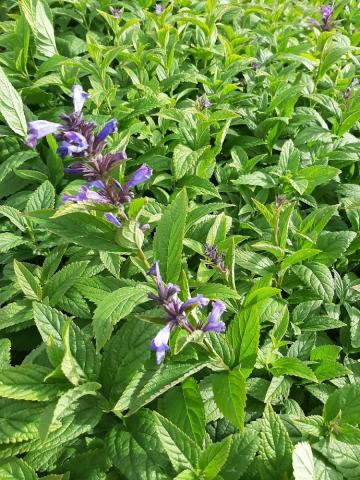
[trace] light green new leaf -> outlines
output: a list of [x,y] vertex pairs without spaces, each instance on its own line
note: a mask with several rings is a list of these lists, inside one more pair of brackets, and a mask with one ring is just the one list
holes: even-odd
[[275,376],[290,375],[295,376],[309,380],[313,382],[317,382],[317,378],[313,371],[303,362],[297,358],[293,357],[284,357],[276,360],[273,364],[271,371]]
[[199,466],[201,470],[201,475],[204,480],[211,480],[215,479],[227,460],[229,455],[232,442],[232,436],[228,436],[220,442],[209,445],[205,450],[203,450],[200,457]]

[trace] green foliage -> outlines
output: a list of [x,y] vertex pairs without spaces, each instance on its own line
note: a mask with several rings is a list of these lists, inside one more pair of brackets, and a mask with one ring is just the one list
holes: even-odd
[[[360,476],[360,206],[359,163],[360,145],[359,70],[360,20],[358,0],[336,0],[329,28],[316,27],[309,19],[323,22],[320,2],[259,0],[180,0],[158,2],[147,0],[104,1],[10,0],[0,4],[0,480],[358,480]],[[63,168],[85,160],[87,153],[58,156],[59,133],[41,138],[34,150],[23,144],[31,120],[61,122],[72,113],[71,87],[81,84],[89,94],[81,118],[96,123],[95,137],[109,120],[118,120],[117,131],[105,138],[103,155],[125,151],[128,156],[99,177],[127,185],[136,169],[145,164],[152,169],[151,177],[127,191],[127,202],[63,201],[64,194],[73,195],[98,173],[72,176]],[[166,342],[164,327],[173,318],[166,357],[157,365],[153,338]],[[149,268],[157,261],[164,283],[177,284],[179,292],[164,301],[164,286]],[[207,323],[216,300],[226,307],[215,328]],[[188,304],[181,313],[170,310],[198,295],[209,299],[209,305]],[[117,225],[107,220],[109,212],[117,217]],[[95,164],[103,159],[97,148]],[[86,136],[93,148],[95,138]]]

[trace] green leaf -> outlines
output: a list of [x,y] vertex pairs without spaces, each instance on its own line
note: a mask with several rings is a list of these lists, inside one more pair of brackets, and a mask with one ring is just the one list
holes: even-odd
[[53,275],[44,286],[44,297],[49,297],[50,305],[54,305],[65,295],[68,290],[70,290],[80,277],[82,277],[87,266],[89,262],[87,261],[80,261],[71,263],[60,270]]
[[51,57],[57,54],[56,44],[54,30],[51,20],[51,12],[47,4],[46,4],[41,0],[20,0],[20,6],[31,29],[35,38],[37,49],[40,54],[46,57]]
[[1,66],[0,67],[0,83],[1,87],[0,92],[0,111],[6,122],[13,131],[18,135],[25,136],[27,132],[27,124],[24,112],[22,99],[10,82]]
[[279,417],[270,406],[267,406],[264,413],[260,434],[259,455],[259,465],[260,475],[262,480],[285,480],[291,477],[291,465],[292,443],[285,427]]
[[51,401],[61,394],[65,384],[49,383],[51,382],[46,383],[45,378],[52,372],[48,368],[37,365],[19,365],[19,366],[7,368],[0,371],[0,396],[17,400],[46,401]]
[[54,366],[58,366],[62,361],[64,350],[62,339],[62,332],[68,320],[64,314],[55,309],[41,303],[33,302],[33,314],[35,323],[44,343],[48,348],[48,353],[49,359]]
[[37,480],[37,476],[34,470],[22,459],[16,457],[11,459],[6,460],[0,463],[0,478],[3,480]]
[[333,437],[320,439],[317,443],[313,445],[313,448],[321,454],[322,458],[326,459],[336,470],[342,474],[346,480],[357,480],[360,475],[360,463],[359,465],[360,448],[360,444],[351,444],[340,441]]
[[26,297],[32,300],[41,300],[42,292],[41,286],[39,281],[26,267],[26,266],[21,263],[14,260],[14,270],[17,282]]
[[5,368],[10,367],[11,353],[11,341],[7,338],[1,338],[0,341],[0,370]]
[[173,388],[167,392],[162,401],[162,413],[200,446],[201,446],[205,432],[205,414],[203,402],[200,393],[199,388],[194,378],[187,378],[178,389]]
[[313,480],[318,477],[315,476],[315,468],[313,455],[310,444],[307,442],[299,442],[295,447],[293,453],[293,466],[294,476],[295,480]]
[[226,285],[215,283],[199,286],[196,290],[196,294],[201,294],[210,299],[210,300],[214,300],[218,299],[222,300],[231,299],[239,299],[240,297],[238,293],[234,290]]
[[206,480],[212,480],[216,478],[218,474],[221,470],[225,463],[229,455],[232,442],[232,437],[228,436],[220,442],[209,445],[206,449],[201,452],[200,460],[199,465],[201,472],[201,476]]
[[0,253],[4,253],[22,244],[28,243],[28,241],[20,236],[10,233],[0,233]]
[[125,411],[127,416],[133,415],[138,409],[150,402],[190,376],[201,370],[207,366],[206,362],[194,360],[190,361],[166,362],[158,366],[152,363],[135,373],[118,401],[112,410],[116,413]]
[[30,196],[26,205],[25,212],[31,212],[42,209],[53,208],[55,203],[55,190],[52,184],[47,180],[39,186]]
[[44,411],[40,419],[39,428],[39,436],[44,441],[46,439],[51,428],[60,417],[65,413],[69,406],[82,397],[88,395],[95,395],[97,390],[101,387],[101,385],[93,382],[94,383],[87,383],[71,389],[61,395],[55,404],[50,404]]
[[317,382],[317,378],[313,371],[303,362],[297,358],[292,357],[283,357],[276,360],[273,364],[271,371],[275,376],[290,375],[295,376],[309,380],[313,382]]
[[254,458],[258,448],[258,436],[253,430],[245,429],[242,433],[238,433],[232,436],[232,443],[227,460],[221,471],[221,477],[225,480],[238,480],[246,471]]
[[194,151],[186,146],[180,144],[175,147],[173,154],[172,170],[173,170],[174,179],[178,180],[186,175],[189,171],[192,172],[201,153],[201,151]]
[[187,469],[194,469],[198,467],[200,452],[199,447],[190,438],[167,419],[154,411],[155,422],[157,434],[168,456],[173,467],[177,473],[182,470]]
[[350,47],[338,46],[335,44],[330,45],[324,49],[322,53],[321,60],[318,73],[318,79],[321,79],[328,70],[344,55],[348,52],[349,48]]
[[265,188],[272,188],[276,186],[276,182],[269,174],[259,171],[253,173],[244,175],[240,175],[237,179],[231,181],[236,185],[242,185],[259,186]]
[[316,246],[321,252],[314,259],[314,261],[325,264],[325,265],[329,266],[341,257],[346,251],[356,236],[356,232],[347,231],[327,232],[323,231],[319,235]]
[[281,269],[283,270],[291,266],[292,265],[299,263],[312,257],[319,253],[320,253],[321,250],[309,248],[304,248],[300,250],[291,254],[284,259],[281,263]]
[[55,217],[45,221],[41,221],[41,226],[46,229],[72,242],[77,243],[88,248],[102,251],[117,252],[122,252],[123,250],[115,241],[116,228],[111,223],[96,217],[87,213],[79,212],[75,212]]
[[337,417],[337,415],[340,415],[341,421],[353,425],[360,424],[360,384],[350,384],[340,388],[330,395],[325,404],[323,411],[323,415],[326,422],[329,422]]
[[186,191],[184,188],[166,209],[158,225],[154,238],[154,259],[159,261],[160,270],[165,282],[177,283],[181,270],[181,259],[185,229],[187,210],[187,196]]
[[119,428],[114,428],[110,433],[107,439],[106,444],[108,454],[119,471],[129,480],[166,480],[168,477],[161,467],[154,459],[152,450],[138,443],[131,433],[123,431]]
[[314,165],[308,167],[302,168],[299,174],[299,177],[304,178],[307,182],[307,187],[304,193],[311,194],[315,187],[322,184],[327,183],[339,174],[342,171],[334,167],[323,165]]
[[114,325],[131,313],[135,307],[147,301],[148,299],[148,289],[138,286],[140,287],[123,287],[110,293],[106,294],[95,310],[93,320],[93,328],[96,339],[97,347],[98,352],[103,347],[110,338]]
[[318,263],[310,263],[306,265],[296,265],[292,267],[293,271],[304,284],[312,290],[323,300],[327,302],[331,303],[334,295],[334,282],[330,271],[325,265]]
[[250,374],[254,366],[256,360],[259,343],[260,329],[260,319],[258,309],[255,305],[251,307],[244,309],[239,312],[231,323],[226,334],[226,335],[230,342],[236,355],[236,360],[246,372],[246,377]]
[[353,127],[360,119],[360,109],[358,109],[354,111],[351,111],[344,117],[342,122],[337,132],[338,135],[341,136],[343,135]]
[[215,402],[226,419],[228,420],[241,430],[244,428],[244,420],[245,412],[244,412],[246,400],[245,383],[245,379],[240,370],[236,369],[229,372],[216,374],[213,378],[213,389]]

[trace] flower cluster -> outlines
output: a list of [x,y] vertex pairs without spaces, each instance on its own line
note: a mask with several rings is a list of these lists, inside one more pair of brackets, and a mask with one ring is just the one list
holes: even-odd
[[204,246],[204,255],[209,259],[212,264],[218,268],[222,273],[226,272],[226,268],[224,262],[223,255],[218,251],[216,247],[211,245],[207,242]]
[[321,8],[322,23],[312,18],[308,20],[310,23],[322,31],[329,31],[333,28],[333,23],[334,3],[325,6],[321,6],[320,10]]
[[[113,119],[106,123],[100,131],[96,134],[97,123],[85,120],[82,115],[82,110],[85,102],[89,95],[84,91],[80,85],[74,85],[73,90],[73,101],[74,109],[71,114],[61,114],[62,123],[57,123],[40,120],[30,122],[28,126],[29,131],[24,143],[32,148],[36,147],[38,141],[45,136],[54,133],[58,143],[57,154],[63,158],[70,157],[75,159],[74,163],[64,169],[65,173],[83,176],[88,182],[88,186],[82,186],[77,195],[64,195],[63,199],[64,203],[73,202],[89,202],[107,203],[118,207],[123,204],[131,201],[134,195],[132,189],[137,185],[151,178],[152,170],[145,164],[135,171],[128,181],[123,185],[110,176],[110,172],[114,167],[127,158],[126,153],[122,151],[113,153],[104,153],[103,151],[107,144],[107,137],[117,131],[117,121]],[[118,226],[122,225],[113,214],[105,214],[106,219]]]
[[187,313],[192,309],[196,307],[203,307],[208,305],[209,300],[202,295],[198,295],[183,302],[177,297],[180,289],[177,285],[170,284],[165,284],[162,279],[159,268],[159,263],[155,262],[147,274],[155,276],[157,288],[157,295],[149,292],[148,297],[161,305],[165,311],[166,315],[165,319],[167,323],[158,333],[151,342],[151,349],[156,352],[157,363],[159,364],[164,360],[166,352],[170,349],[169,344],[170,334],[173,329],[177,327],[182,328],[191,333],[196,330],[200,330],[204,332],[213,331],[219,333],[223,332],[225,328],[225,323],[219,320],[225,309],[224,304],[220,301],[216,301],[212,303],[212,310],[205,325],[197,321],[195,328],[190,322],[187,317]]
[[348,100],[354,87],[358,85],[359,84],[359,80],[356,78],[354,78],[348,87],[344,90],[343,94],[343,98],[346,100]]

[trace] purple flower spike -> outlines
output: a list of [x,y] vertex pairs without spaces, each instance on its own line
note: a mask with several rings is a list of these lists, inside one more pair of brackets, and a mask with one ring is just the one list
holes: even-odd
[[156,352],[156,360],[158,365],[161,364],[165,357],[166,353],[170,348],[168,344],[169,343],[170,335],[172,329],[174,325],[174,322],[170,321],[161,329],[151,342],[150,346],[151,350]]
[[128,189],[134,187],[139,184],[144,182],[151,178],[152,174],[152,170],[145,164],[143,164],[139,169],[134,172],[130,179],[127,183],[126,186]]
[[117,131],[117,119],[113,119],[108,122],[105,125],[99,133],[95,138],[96,142],[100,142],[105,140],[107,136]]
[[258,69],[259,65],[259,63],[255,61],[255,63],[254,61],[251,65],[251,68],[255,71]]
[[356,78],[354,78],[349,86],[344,90],[343,94],[343,98],[346,100],[348,100],[354,87],[358,85],[359,84],[359,80]]
[[68,167],[64,168],[64,173],[70,174],[73,175],[82,175],[84,171],[84,167],[83,164],[79,163],[76,163],[72,164]]
[[216,301],[212,303],[212,310],[210,314],[207,322],[202,328],[203,332],[211,331],[215,331],[213,332],[219,333],[223,332],[225,329],[225,323],[219,320],[221,316],[225,309],[225,305],[220,301]]
[[68,203],[72,201],[76,202],[77,203],[81,202],[88,201],[103,203],[108,203],[108,199],[107,199],[103,196],[97,192],[91,190],[87,187],[86,186],[82,186],[79,193],[76,195],[66,195],[68,194],[63,195],[63,203]]
[[122,224],[115,215],[109,212],[104,214],[105,218],[111,223],[120,228],[122,227]]
[[201,293],[193,298],[191,298],[183,303],[180,309],[181,314],[182,313],[187,309],[192,306],[196,306],[200,307],[207,306],[209,302],[209,299],[205,298]]
[[63,134],[64,141],[60,144],[57,150],[58,155],[64,158],[66,156],[71,155],[74,153],[80,153],[88,147],[88,143],[86,139],[82,134],[72,131],[68,131]]
[[164,11],[164,10],[163,6],[159,3],[158,2],[155,6],[155,12],[157,15],[161,15]]
[[36,147],[38,140],[46,136],[47,135],[52,134],[58,131],[62,126],[62,125],[58,123],[50,122],[43,120],[37,120],[28,123],[28,134],[24,142],[28,147],[34,148]]
[[333,5],[330,5],[326,6],[322,6],[321,9],[322,18],[324,25],[328,21],[330,16],[332,15],[334,10]]
[[89,96],[89,94],[83,90],[82,86],[80,85],[74,85],[72,89],[73,94],[73,98],[74,112],[76,113],[80,113],[86,100]]

